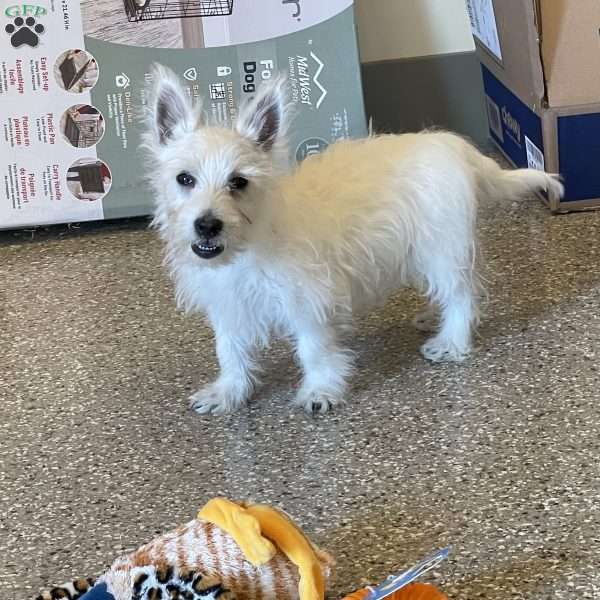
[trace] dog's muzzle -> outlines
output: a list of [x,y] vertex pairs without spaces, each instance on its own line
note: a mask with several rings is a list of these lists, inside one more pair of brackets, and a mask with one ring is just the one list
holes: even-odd
[[223,228],[223,221],[217,218],[212,213],[208,213],[194,221],[194,228],[200,239],[192,243],[191,248],[194,253],[201,258],[206,259],[214,258],[223,252],[225,246],[217,240]]

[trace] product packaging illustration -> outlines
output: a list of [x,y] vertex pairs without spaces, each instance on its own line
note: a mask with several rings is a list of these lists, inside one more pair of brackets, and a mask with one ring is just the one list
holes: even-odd
[[139,149],[146,92],[154,62],[166,65],[178,74],[192,97],[202,96],[204,109],[215,122],[231,125],[242,102],[253,95],[260,84],[278,73],[287,73],[295,117],[289,134],[291,158],[298,161],[340,139],[365,135],[366,131],[352,0],[182,0],[41,0],[36,3],[20,4],[1,2],[3,23],[0,32],[0,178],[0,229],[146,215],[152,211],[152,198],[145,181],[144,155]]

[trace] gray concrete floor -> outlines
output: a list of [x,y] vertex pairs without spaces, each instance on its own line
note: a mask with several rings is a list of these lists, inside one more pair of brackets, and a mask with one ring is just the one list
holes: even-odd
[[198,319],[185,318],[174,310],[170,286],[164,277],[158,240],[139,224],[36,235],[31,242],[24,233],[0,236],[0,598],[13,600],[32,597],[41,587],[73,577],[98,574],[115,556],[194,516],[199,505],[219,494],[274,503],[289,511],[318,542],[336,555],[339,567],[332,592],[338,594],[407,566],[437,547],[453,545],[452,558],[432,577],[453,599],[600,598],[600,421],[598,355],[600,332],[600,213],[552,216],[537,202],[482,207],[480,231],[488,264],[489,298],[475,356],[465,365],[431,365],[417,354],[422,336],[409,325],[417,303],[412,293],[400,294],[382,310],[360,322],[353,345],[360,357],[348,407],[322,419],[306,416],[289,406],[298,373],[285,346],[276,344],[267,360],[264,385],[249,408],[227,418],[202,418],[187,411],[186,396],[216,373],[211,334]]

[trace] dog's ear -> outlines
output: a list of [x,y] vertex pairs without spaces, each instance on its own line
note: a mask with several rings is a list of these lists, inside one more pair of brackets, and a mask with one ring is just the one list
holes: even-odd
[[152,70],[152,79],[153,85],[150,92],[149,105],[150,127],[154,134],[155,140],[161,145],[165,145],[171,140],[184,133],[189,133],[201,125],[201,107],[193,105],[186,91],[173,71],[162,66],[156,64]]
[[277,77],[272,80],[261,84],[254,98],[241,107],[236,124],[237,131],[242,135],[250,139],[266,151],[270,151],[275,144],[284,136],[287,123],[287,80],[283,77]]

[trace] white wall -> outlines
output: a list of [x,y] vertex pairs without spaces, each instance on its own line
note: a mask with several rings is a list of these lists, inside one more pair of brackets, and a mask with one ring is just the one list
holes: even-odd
[[465,0],[356,0],[356,10],[361,56],[362,62],[367,62],[469,51],[474,49],[466,7]]

